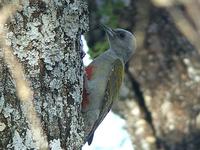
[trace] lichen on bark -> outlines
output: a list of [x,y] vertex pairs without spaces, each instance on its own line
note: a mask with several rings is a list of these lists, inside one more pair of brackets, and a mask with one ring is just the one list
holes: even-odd
[[[52,149],[59,146],[64,149],[76,149],[82,146],[84,134],[82,129],[84,124],[80,112],[80,108],[83,79],[83,64],[80,55],[80,35],[87,30],[88,19],[87,16],[87,3],[80,0],[73,1],[61,0],[30,0],[22,2],[22,9],[17,11],[15,15],[8,20],[7,27],[8,31],[7,38],[7,42],[11,47],[17,59],[23,66],[26,80],[30,86],[33,92],[33,100],[36,110],[41,121],[41,125],[43,128]],[[0,132],[1,139],[0,143],[0,147],[7,149],[8,148],[28,149],[37,148],[31,137],[32,133],[29,129],[29,123],[24,114],[24,107],[17,97],[16,90],[15,80],[9,70],[3,59],[3,55],[1,55],[0,60],[0,123],[5,125]]]

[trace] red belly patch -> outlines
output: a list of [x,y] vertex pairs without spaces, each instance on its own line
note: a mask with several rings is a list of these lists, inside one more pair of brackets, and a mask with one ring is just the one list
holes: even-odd
[[90,65],[89,66],[85,68],[86,73],[88,81],[89,79],[90,81],[93,73],[94,67],[95,66]]

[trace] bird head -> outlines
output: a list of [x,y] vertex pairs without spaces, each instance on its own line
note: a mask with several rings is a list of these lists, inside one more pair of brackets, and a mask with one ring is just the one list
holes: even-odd
[[126,63],[130,58],[133,54],[136,48],[136,39],[134,35],[130,32],[126,30],[118,28],[116,29],[111,29],[111,28],[104,25],[102,25],[107,35],[109,41],[110,49],[119,57],[123,59],[124,63]]

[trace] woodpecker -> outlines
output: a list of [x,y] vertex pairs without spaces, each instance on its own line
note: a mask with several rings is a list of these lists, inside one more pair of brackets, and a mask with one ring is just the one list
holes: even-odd
[[112,29],[109,27],[102,25],[102,26],[106,33],[109,43],[110,48],[92,61],[85,69],[84,85],[83,92],[82,110],[83,116],[85,120],[85,129],[86,137],[85,144],[87,141],[89,146],[92,143],[94,132],[110,110],[113,103],[117,98],[119,93],[120,87],[123,79],[124,69],[125,63],[130,59],[134,52],[136,48],[136,40],[134,35],[128,31],[123,29]]

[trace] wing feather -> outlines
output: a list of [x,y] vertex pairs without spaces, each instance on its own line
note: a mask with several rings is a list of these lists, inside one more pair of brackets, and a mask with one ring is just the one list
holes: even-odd
[[88,137],[88,144],[90,145],[92,141],[94,132],[98,126],[103,120],[107,114],[110,110],[112,106],[114,100],[115,101],[117,99],[121,85],[123,79],[124,67],[122,62],[120,61],[122,60],[116,59],[118,60],[114,60],[111,66],[110,72],[109,75],[105,92],[102,108],[100,112],[99,118],[98,118],[93,127],[93,128]]

